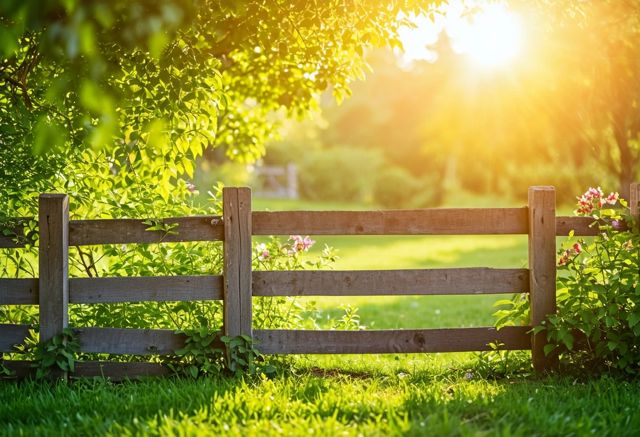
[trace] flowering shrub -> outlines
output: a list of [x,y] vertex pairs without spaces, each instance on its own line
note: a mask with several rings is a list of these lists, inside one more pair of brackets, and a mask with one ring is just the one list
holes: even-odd
[[[599,231],[595,237],[576,239],[571,232],[567,241],[562,244],[558,260],[557,297],[557,313],[549,318],[548,323],[533,328],[535,332],[546,331],[549,343],[545,348],[545,353],[559,353],[563,363],[599,371],[616,369],[630,374],[640,374],[640,237],[637,225],[630,216],[626,202],[615,193],[605,196],[600,188],[591,188],[578,199],[577,215],[591,217]],[[529,304],[527,299],[519,296],[509,303],[509,309],[497,312],[499,326],[521,322],[528,323]]]

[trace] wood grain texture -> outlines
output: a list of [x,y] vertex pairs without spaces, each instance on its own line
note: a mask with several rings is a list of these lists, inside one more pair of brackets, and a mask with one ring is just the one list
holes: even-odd
[[489,208],[485,209],[444,209],[365,211],[302,211],[280,212],[253,212],[253,235],[290,235],[294,234],[309,235],[472,235],[495,234],[524,234],[528,233],[526,208]]
[[248,188],[238,188],[237,198],[238,204],[238,225],[240,241],[238,254],[239,258],[237,263],[239,270],[239,288],[240,334],[250,336],[252,336],[252,233],[251,190]]
[[69,279],[69,299],[71,303],[101,303],[159,301],[184,301],[221,300],[223,296],[223,281],[222,276],[206,276],[201,276],[134,277],[73,278]]
[[172,373],[167,367],[159,363],[149,362],[115,362],[93,361],[87,362],[78,362],[76,365],[76,371],[72,376],[73,378],[80,377],[104,377],[115,381],[133,378],[146,377],[168,376]]
[[134,219],[110,219],[88,220],[74,220],[70,222],[69,233],[69,245],[74,246],[110,244],[157,243],[200,241],[215,241],[222,240],[224,236],[223,224],[221,218],[216,216],[198,216],[161,219],[165,223],[178,225],[174,230],[177,234],[166,234],[161,231],[147,231],[149,225],[142,223],[146,220]]
[[239,264],[240,256],[240,227],[238,201],[238,189],[225,187],[223,190],[223,215],[225,236],[223,246],[223,256],[224,260],[223,267],[224,302],[223,327],[225,335],[234,336],[239,335],[241,331],[240,286],[240,268]]
[[[529,202],[529,223],[530,227],[528,240],[530,281],[531,326],[538,326],[550,315],[556,313],[556,235],[555,202],[555,191],[553,187],[531,187],[528,192]],[[546,331],[532,337],[532,356],[534,369],[539,372],[551,371],[557,367],[557,355],[545,355],[543,350],[546,343]]]
[[640,227],[640,183],[635,182],[630,185],[630,194],[629,205],[631,214],[634,218],[639,229]]
[[14,345],[23,343],[28,334],[29,329],[32,328],[28,325],[8,324],[0,324],[0,352],[14,352]]
[[253,292],[255,296],[354,296],[377,295],[448,295],[513,293],[529,291],[529,274],[527,269],[457,268],[453,269],[344,271],[253,271]]
[[[134,378],[145,377],[164,376],[168,376],[172,373],[168,368],[159,363],[147,362],[110,362],[89,361],[85,362],[76,362],[75,367],[75,373],[69,374],[69,378],[95,377],[102,377],[117,381]],[[8,368],[15,372],[15,375],[3,379],[21,379],[29,377],[35,377],[35,369],[32,367],[33,361],[4,360],[3,364]]]
[[11,279],[7,278],[0,278],[0,305],[21,305],[25,304],[30,305],[38,305],[39,301],[38,286],[39,282],[38,278]]
[[6,367],[11,370],[14,374],[10,376],[0,376],[0,381],[5,380],[19,380],[24,379],[30,377],[35,377],[35,370],[32,366],[33,362],[31,361],[19,360],[0,360],[0,362]]
[[599,230],[598,226],[594,224],[594,219],[590,217],[560,216],[556,217],[556,236],[569,236],[570,231],[574,230],[574,235],[579,236],[594,236],[599,234]]
[[74,329],[79,339],[82,352],[93,353],[125,354],[140,355],[163,355],[172,354],[174,350],[184,347],[185,336],[176,334],[173,330],[138,329],[118,328],[107,328],[92,327]]
[[254,330],[258,351],[267,354],[355,354],[410,353],[476,351],[490,350],[489,343],[496,342],[504,343],[505,350],[528,350],[531,345],[531,337],[527,332],[531,327],[506,327],[499,330],[489,327],[475,328],[426,329],[369,331],[316,331],[294,330]]
[[40,330],[40,341],[44,342],[61,333],[68,324],[68,253],[69,223],[69,200],[67,196],[62,194],[41,194],[39,198],[39,298]]

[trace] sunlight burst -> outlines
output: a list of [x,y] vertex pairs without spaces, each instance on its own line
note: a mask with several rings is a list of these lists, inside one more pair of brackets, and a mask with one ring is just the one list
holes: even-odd
[[522,24],[519,16],[507,9],[503,4],[491,4],[480,11],[469,20],[462,21],[455,26],[451,26],[446,29],[452,36],[454,48],[457,52],[466,54],[475,62],[484,67],[493,67],[505,65],[514,59],[520,52],[522,45]]
[[[410,62],[417,60],[435,61],[437,54],[432,49],[442,31],[446,32],[450,39],[452,48],[456,53],[467,56],[472,60],[474,64],[484,68],[495,68],[508,65],[512,61],[521,53],[523,44],[523,22],[520,15],[508,9],[506,5],[501,3],[493,3],[482,5],[451,1],[446,8],[443,15],[437,16],[435,20],[430,20],[425,17],[414,17],[415,28],[401,28],[400,37],[404,47],[404,60]],[[470,13],[469,8],[474,6],[474,10]]]

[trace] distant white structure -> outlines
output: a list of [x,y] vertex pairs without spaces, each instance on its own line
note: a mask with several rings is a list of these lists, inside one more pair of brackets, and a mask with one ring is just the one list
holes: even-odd
[[254,171],[254,175],[256,183],[255,191],[255,195],[259,197],[274,198],[283,198],[296,199],[299,197],[298,188],[298,170],[296,164],[290,163],[285,166],[263,166],[255,167]]

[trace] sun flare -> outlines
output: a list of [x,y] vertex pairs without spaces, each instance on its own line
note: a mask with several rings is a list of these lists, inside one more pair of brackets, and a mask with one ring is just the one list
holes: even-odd
[[516,13],[508,9],[506,5],[499,3],[492,3],[477,7],[471,12],[460,2],[450,2],[445,14],[433,21],[423,17],[415,17],[415,28],[407,29],[401,29],[400,38],[405,49],[404,56],[406,61],[423,60],[434,61],[437,57],[435,52],[429,49],[437,40],[440,33],[444,31],[449,36],[453,50],[458,54],[466,56],[476,65],[483,68],[495,68],[507,66],[521,54],[523,43],[523,23],[521,17]]
[[448,29],[452,37],[454,50],[460,53],[468,55],[472,60],[481,66],[488,67],[494,67],[506,65],[517,57],[522,47],[522,24],[519,16],[507,9],[503,4],[490,4],[475,14],[469,19],[458,24],[455,29]]

